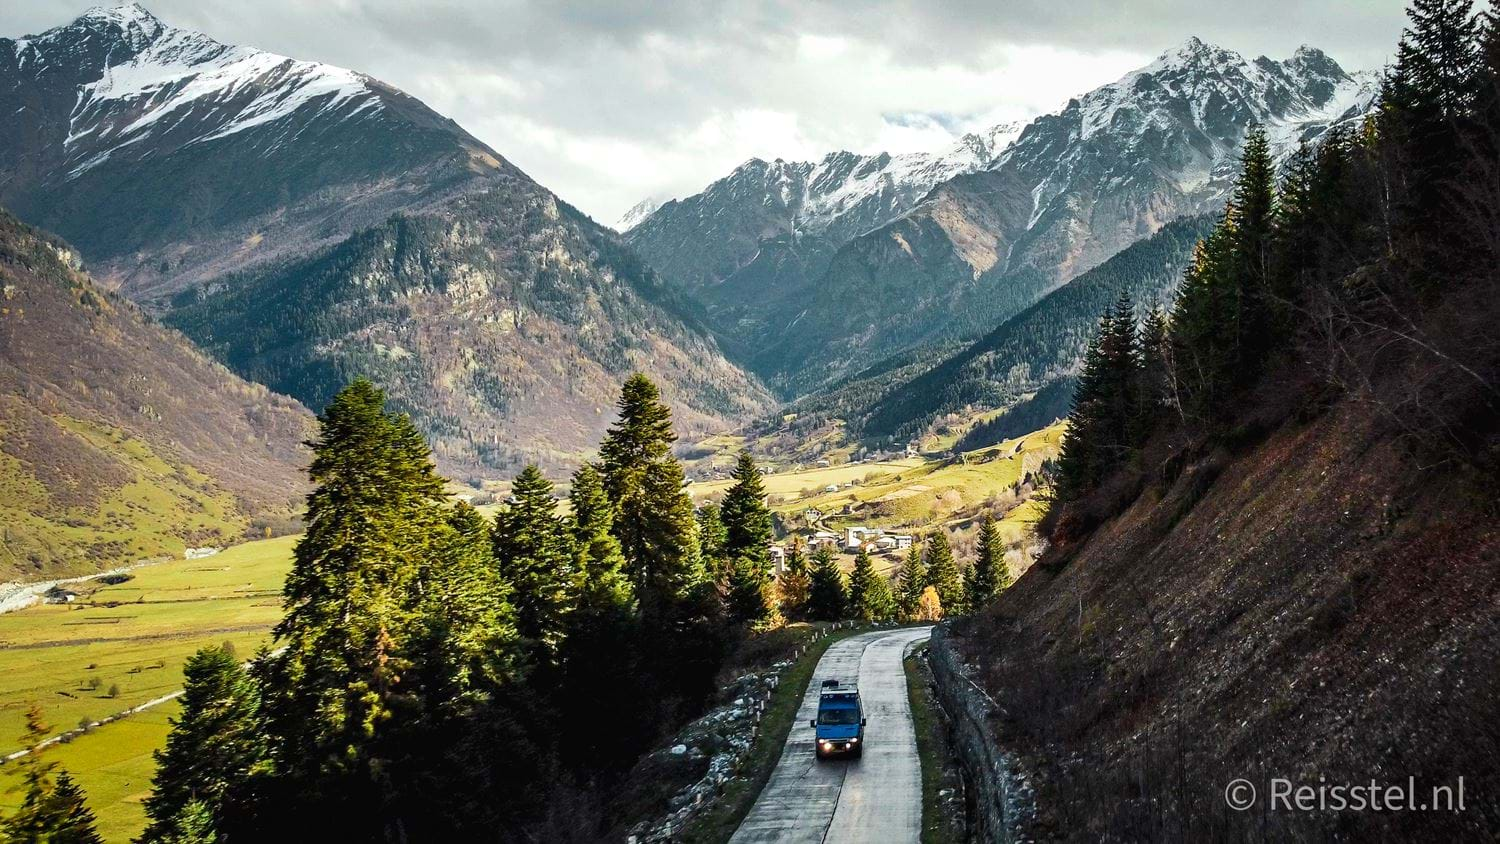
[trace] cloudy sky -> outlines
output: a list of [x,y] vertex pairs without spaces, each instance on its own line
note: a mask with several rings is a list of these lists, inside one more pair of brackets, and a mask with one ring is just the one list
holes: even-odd
[[[1056,109],[1071,96],[1113,80],[1192,34],[1244,54],[1283,57],[1304,42],[1323,48],[1349,69],[1377,68],[1387,60],[1402,27],[1404,0],[847,0],[646,0],[614,3],[560,0],[144,0],[145,6],[168,23],[202,30],[219,39],[352,68],[392,83],[453,118],[553,190],[606,223],[643,198],[689,195],[751,156],[807,159],[841,148],[863,152],[943,149],[957,133]],[[5,0],[0,5],[0,35],[15,37],[64,23],[95,3],[83,0]]]

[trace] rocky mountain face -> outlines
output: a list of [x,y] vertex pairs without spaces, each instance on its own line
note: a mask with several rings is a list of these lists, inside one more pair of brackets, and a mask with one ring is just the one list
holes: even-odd
[[[937,183],[912,208],[834,248],[826,243],[817,263],[791,261],[777,234],[742,210],[778,207],[769,190],[752,191],[753,179],[730,180],[741,189],[734,203],[724,201],[723,182],[684,203],[667,204],[628,234],[673,279],[704,300],[729,332],[743,323],[767,329],[748,350],[755,369],[786,392],[801,393],[868,365],[874,360],[921,344],[988,331],[1064,283],[1178,217],[1215,211],[1225,199],[1245,130],[1254,121],[1266,126],[1280,155],[1320,135],[1331,125],[1365,115],[1374,96],[1374,78],[1349,75],[1324,53],[1305,46],[1287,60],[1247,59],[1192,38],[1150,64],[1031,122],[989,161]],[[713,209],[693,214],[715,228],[713,256],[677,229],[678,208],[694,202]],[[703,293],[704,286],[734,269],[718,289],[741,287],[738,301],[762,303],[754,321],[724,307],[725,293]]]
[[185,547],[226,544],[250,533],[291,529],[304,487],[302,472],[308,457],[300,443],[311,434],[312,416],[300,403],[241,379],[197,349],[186,338],[151,321],[126,300],[98,286],[82,271],[76,249],[0,211],[0,526],[0,579],[92,571],[164,554],[180,555]]
[[754,345],[758,338],[781,327],[780,318],[825,271],[839,247],[911,210],[933,187],[957,175],[987,167],[1013,138],[1019,126],[1001,125],[984,134],[969,134],[943,154],[861,155],[845,151],[832,153],[817,162],[751,159],[698,194],[684,199],[638,206],[621,219],[627,241],[668,278],[702,301],[717,325],[730,337]]
[[469,480],[513,471],[529,460],[557,470],[587,457],[612,419],[620,384],[633,371],[645,371],[660,383],[681,431],[702,432],[765,410],[771,399],[759,382],[727,361],[674,289],[667,287],[618,238],[533,183],[518,176],[484,193],[469,195],[429,214],[395,217],[318,254],[275,268],[244,273],[179,297],[167,319],[246,376],[320,407],[356,373],[372,377],[429,437],[441,465]]
[[590,452],[611,417],[620,382],[636,369],[657,377],[689,432],[721,427],[761,407],[769,397],[758,381],[724,359],[694,306],[663,286],[615,234],[593,223],[453,123],[384,83],[347,70],[230,45],[161,22],[138,5],[91,10],[74,22],[31,38],[0,42],[0,112],[19,116],[0,125],[0,195],[25,217],[61,229],[126,294],[163,315],[243,375],[318,407],[355,375],[369,375],[411,414],[433,442],[444,470],[471,479],[493,476],[531,458],[559,468]]
[[390,86],[349,70],[217,42],[207,35],[166,25],[137,4],[90,10],[71,23],[28,37],[0,42],[0,203],[26,220],[57,232],[79,246],[103,281],[139,300],[159,298],[248,263],[272,260],[335,241],[400,209],[416,209],[515,172],[514,168],[451,121]]

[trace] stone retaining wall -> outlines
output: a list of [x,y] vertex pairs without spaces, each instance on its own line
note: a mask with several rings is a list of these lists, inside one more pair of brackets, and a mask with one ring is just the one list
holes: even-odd
[[971,814],[969,821],[972,841],[1008,843],[1027,840],[1035,815],[1035,797],[1033,789],[1026,781],[1018,759],[1003,749],[995,733],[992,717],[999,707],[968,675],[949,639],[947,625],[939,625],[933,631],[929,660],[939,701],[952,733],[952,745],[965,775]]

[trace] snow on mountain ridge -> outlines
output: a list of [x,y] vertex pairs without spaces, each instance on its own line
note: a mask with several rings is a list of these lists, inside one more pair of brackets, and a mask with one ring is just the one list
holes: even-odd
[[[149,138],[156,130],[172,135],[172,146],[179,148],[214,140],[286,118],[313,104],[320,113],[342,111],[343,119],[384,106],[363,74],[316,62],[302,61],[250,47],[225,45],[202,33],[166,25],[137,3],[90,9],[71,23],[17,42],[17,54],[37,55],[48,43],[87,31],[114,38],[126,49],[109,51],[98,79],[80,85],[64,148],[69,156],[69,178],[75,178],[113,156],[118,150]],[[271,143],[264,150],[268,155],[279,143]]]
[[[790,213],[790,226],[799,233],[820,234],[843,222],[851,212],[866,210],[850,237],[884,224],[920,201],[933,187],[958,175],[983,169],[1019,135],[1021,123],[1004,123],[981,133],[965,134],[943,153],[861,154],[848,151],[830,152],[817,162],[749,159],[725,176],[704,188],[697,196],[709,201],[718,196],[735,196],[747,191],[762,190]],[[650,201],[639,204],[621,219],[622,232],[639,225],[664,205],[654,204],[646,214],[635,213]]]

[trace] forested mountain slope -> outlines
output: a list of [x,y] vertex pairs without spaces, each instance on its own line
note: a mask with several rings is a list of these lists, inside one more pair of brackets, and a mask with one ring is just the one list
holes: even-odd
[[[1202,215],[1172,222],[1152,237],[1128,247],[1104,263],[1070,281],[983,338],[910,381],[891,389],[880,402],[868,409],[860,430],[867,437],[910,437],[936,416],[969,408],[1006,408],[1075,374],[1100,317],[1123,290],[1144,307],[1169,304],[1200,238],[1209,231],[1214,218]],[[1061,397],[1058,416],[1066,414],[1068,402],[1065,393]]]
[[526,178],[515,174],[485,193],[464,197],[423,215],[394,217],[309,258],[225,278],[210,291],[182,293],[167,319],[244,375],[320,408],[344,383],[361,374],[384,386],[395,406],[409,413],[430,441],[440,463],[466,480],[512,473],[530,459],[552,467],[574,464],[590,451],[611,420],[610,401],[618,383],[635,370],[658,378],[684,429],[698,434],[763,410],[770,398],[756,380],[726,360],[686,304],[614,236]]
[[286,531],[293,523],[303,488],[304,440],[310,430],[311,414],[295,401],[238,378],[177,333],[153,323],[128,302],[98,287],[81,271],[76,252],[64,242],[29,227],[0,210],[0,517],[5,538],[0,544],[0,579],[66,572],[86,572],[162,554],[180,555],[184,547],[225,544],[269,527]]
[[764,408],[768,395],[754,378],[726,361],[693,306],[660,284],[613,232],[598,226],[448,120],[390,86],[353,71],[221,43],[204,34],[170,26],[135,4],[94,10],[36,37],[0,41],[0,112],[18,115],[0,125],[0,197],[16,203],[24,218],[59,227],[127,295],[161,313],[241,374],[320,409],[339,387],[361,374],[374,378],[419,422],[445,469],[471,482],[509,472],[531,458],[549,465],[570,464],[592,448],[607,423],[610,398],[617,383],[636,368],[658,376],[689,431],[723,428]]
[[[991,609],[961,627],[955,641],[1002,714],[1006,745],[1038,788],[1038,833],[1076,840],[1493,840],[1500,831],[1500,808],[1486,797],[1500,787],[1500,730],[1494,717],[1500,683],[1500,367],[1500,227],[1500,27],[1463,0],[1418,1],[1383,87],[1381,111],[1357,132],[1336,132],[1278,173],[1266,134],[1251,131],[1226,215],[1202,242],[1167,321],[1140,319],[1128,296],[1117,299],[1089,344],[1056,470],[1052,505],[1040,525],[1052,547]],[[1307,787],[1313,807],[1270,803],[1274,791]],[[1259,792],[1252,808],[1225,804],[1237,778]]]

